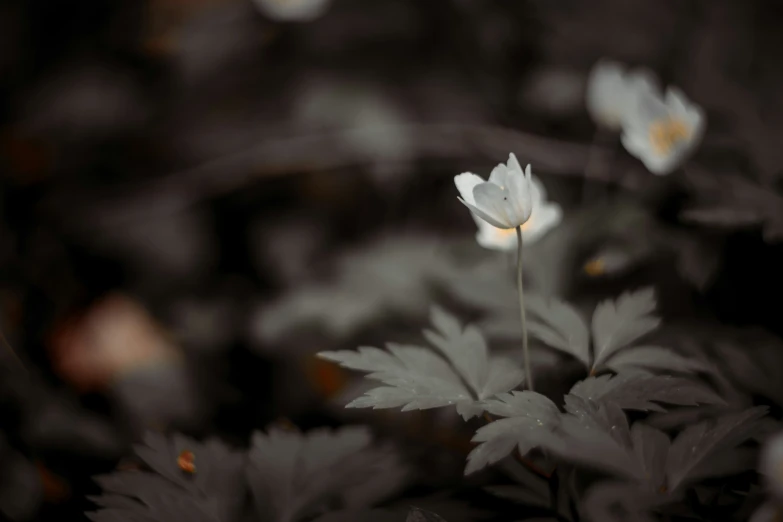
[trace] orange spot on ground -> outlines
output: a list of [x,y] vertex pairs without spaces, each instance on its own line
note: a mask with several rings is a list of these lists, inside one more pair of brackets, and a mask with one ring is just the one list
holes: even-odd
[[0,136],[0,153],[9,169],[11,177],[16,181],[22,183],[34,183],[44,179],[51,164],[52,156],[50,148],[43,143],[37,140],[16,135],[9,131],[5,131]]
[[605,264],[603,260],[599,259],[595,259],[586,263],[583,268],[586,274],[592,277],[596,277],[601,275],[605,273]]
[[59,503],[67,499],[70,495],[70,487],[64,480],[47,469],[40,461],[36,461],[36,466],[43,489],[45,501],[52,503]]
[[317,390],[319,394],[327,398],[332,397],[344,389],[349,381],[348,374],[342,370],[339,366],[331,362],[314,357],[308,361],[307,366],[308,379],[313,387]]
[[183,471],[187,473],[192,474],[196,472],[195,460],[195,456],[193,452],[188,450],[183,450],[180,454],[177,459],[177,464],[179,468]]

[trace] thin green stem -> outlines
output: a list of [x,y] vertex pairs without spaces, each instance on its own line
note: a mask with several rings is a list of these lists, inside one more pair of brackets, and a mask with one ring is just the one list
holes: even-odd
[[520,312],[523,340],[523,354],[527,387],[531,392],[534,388],[528,343],[528,338],[526,322],[526,316],[524,303],[523,282],[522,274],[523,272],[523,240],[521,226],[517,226],[516,231],[518,243],[517,256],[517,285],[519,300]]

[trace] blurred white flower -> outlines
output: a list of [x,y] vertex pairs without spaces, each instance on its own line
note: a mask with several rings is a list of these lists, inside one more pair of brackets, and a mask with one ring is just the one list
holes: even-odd
[[[558,225],[562,219],[562,208],[556,203],[547,201],[545,188],[538,178],[531,177],[530,190],[532,209],[529,218],[521,227],[524,244],[530,244],[542,237],[551,229]],[[478,231],[476,235],[477,242],[484,248],[508,251],[516,249],[517,241],[515,230],[498,228],[479,218],[474,215],[474,219],[478,227]]]
[[254,0],[255,5],[264,14],[278,21],[291,22],[307,22],[317,19],[325,13],[330,3],[330,0]]
[[578,71],[564,68],[548,67],[533,72],[519,94],[519,102],[528,109],[558,117],[567,117],[582,110],[585,88],[585,77]]
[[759,473],[765,477],[766,484],[773,496],[779,500],[783,500],[783,432],[774,435],[765,442],[760,456]]
[[338,145],[345,151],[368,165],[371,177],[384,188],[390,188],[404,180],[403,176],[410,170],[402,166],[413,160],[415,145],[406,126],[408,118],[403,108],[390,96],[386,93],[383,85],[370,83],[347,81],[326,76],[320,77],[316,76],[307,83],[297,97],[293,118],[296,124],[309,132],[320,132],[327,131],[339,137]]
[[595,64],[591,71],[587,82],[586,95],[586,107],[596,123],[608,129],[617,131],[621,129],[626,118],[632,114],[638,95],[658,91],[657,81],[654,75],[649,71],[642,69],[630,71],[620,64],[609,60],[601,60]]
[[523,171],[513,152],[509,157],[507,164],[500,164],[493,169],[488,181],[473,173],[463,173],[454,177],[455,184],[461,196],[459,200],[470,209],[473,214],[495,227],[502,229],[513,229],[524,224],[531,216],[533,202],[530,164]]
[[686,160],[699,144],[703,135],[705,126],[705,115],[701,107],[691,103],[681,91],[674,87],[668,87],[664,99],[655,91],[640,92],[632,109],[624,124],[621,139],[624,146],[629,153],[641,160],[650,172],[659,175],[665,175],[670,173]]

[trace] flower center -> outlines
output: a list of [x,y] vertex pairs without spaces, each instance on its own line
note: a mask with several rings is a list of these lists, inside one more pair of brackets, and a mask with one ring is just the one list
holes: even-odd
[[668,155],[673,147],[679,143],[688,140],[692,134],[692,130],[686,123],[681,120],[673,118],[667,118],[665,119],[656,121],[651,124],[649,130],[649,136],[650,142],[655,153],[660,156]]
[[[504,229],[494,227],[494,233],[498,238],[502,238],[504,239],[516,235],[516,228]],[[520,226],[523,231],[528,228],[530,224],[532,219],[528,219],[528,220]]]

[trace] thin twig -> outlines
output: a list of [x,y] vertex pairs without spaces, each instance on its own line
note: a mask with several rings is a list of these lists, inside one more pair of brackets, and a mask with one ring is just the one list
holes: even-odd
[[[291,129],[287,137],[285,128],[260,129],[257,137],[234,152],[193,167],[156,179],[119,185],[97,192],[87,192],[80,189],[68,196],[60,191],[43,205],[66,218],[97,223],[109,213],[119,222],[135,221],[146,215],[145,211],[133,212],[119,217],[118,210],[129,204],[144,208],[152,201],[168,200],[166,212],[176,212],[192,206],[204,199],[229,192],[261,178],[278,177],[301,171],[326,171],[378,162],[373,151],[359,151],[344,146],[356,136],[374,135],[380,143],[386,135],[404,133],[410,137],[411,158],[466,159],[480,157],[494,158],[512,151],[535,166],[539,172],[581,178],[588,155],[588,147],[580,143],[560,141],[494,125],[466,125],[435,123],[413,124],[398,126],[369,126],[298,136]],[[408,168],[407,162],[401,162],[400,168]]]

